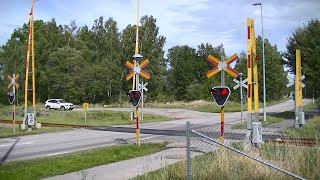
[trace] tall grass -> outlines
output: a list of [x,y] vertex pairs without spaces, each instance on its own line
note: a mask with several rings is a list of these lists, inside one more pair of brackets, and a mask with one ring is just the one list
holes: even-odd
[[[282,179],[292,179],[292,177],[243,156],[222,148],[218,148],[217,150],[208,154],[193,158],[191,162],[191,179]],[[299,147],[287,145],[268,144],[264,144],[261,149],[262,150],[251,151],[250,154],[256,157],[261,158],[281,168],[308,179],[320,179],[320,149],[307,147]],[[175,164],[147,174],[134,178],[137,179],[186,179],[186,166],[185,162],[180,162]]]
[[297,128],[289,128],[284,130],[283,133],[289,137],[293,138],[306,139],[314,139],[319,140],[320,138],[320,115],[316,116],[315,116],[305,122],[304,127],[296,129]]

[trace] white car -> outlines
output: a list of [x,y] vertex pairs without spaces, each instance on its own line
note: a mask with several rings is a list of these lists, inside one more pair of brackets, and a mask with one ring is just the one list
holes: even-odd
[[48,99],[45,103],[45,108],[48,109],[55,109],[68,110],[72,110],[74,107],[75,106],[71,103],[69,103],[62,99]]

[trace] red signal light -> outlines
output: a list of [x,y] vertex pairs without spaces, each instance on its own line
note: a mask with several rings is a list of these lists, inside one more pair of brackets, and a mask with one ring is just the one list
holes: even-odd
[[229,87],[225,86],[216,86],[212,88],[211,89],[210,91],[214,101],[215,101],[217,105],[221,107],[224,106],[231,93]]
[[129,100],[132,104],[132,105],[136,107],[136,105],[137,107],[139,103],[141,98],[141,92],[138,90],[131,90],[126,94],[129,96]]
[[139,98],[140,96],[141,95],[137,92],[135,92],[134,91],[133,96],[135,96],[135,98]]
[[226,89],[222,89],[220,93],[222,93],[220,94],[224,96],[228,95],[228,90]]

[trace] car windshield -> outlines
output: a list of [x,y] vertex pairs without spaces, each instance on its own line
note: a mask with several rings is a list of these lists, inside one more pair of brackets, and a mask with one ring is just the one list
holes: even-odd
[[68,103],[64,100],[59,100],[60,103]]

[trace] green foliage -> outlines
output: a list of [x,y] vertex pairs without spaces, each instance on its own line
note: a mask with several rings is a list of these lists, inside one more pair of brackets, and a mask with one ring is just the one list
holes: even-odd
[[[37,121],[41,123],[50,123],[78,125],[95,126],[101,126],[124,125],[128,125],[136,123],[130,120],[130,112],[121,112],[105,110],[99,111],[86,111],[87,118],[87,122],[85,123],[85,111],[69,111],[51,110],[39,109],[37,115]],[[144,113],[144,117],[141,123],[145,123],[165,121],[170,119],[169,117],[160,115],[150,114]],[[5,111],[0,111],[0,117],[3,119],[10,119],[11,115],[10,110]],[[15,112],[18,114],[23,115],[23,110]],[[19,117],[17,120],[21,120]],[[0,134],[1,137],[1,131]]]
[[317,98],[315,101],[318,106],[320,106],[320,98]]
[[[47,22],[40,20],[34,22],[36,78],[36,101],[43,102],[49,98],[63,98],[76,104],[82,104],[84,95],[89,97],[89,103],[106,103],[121,102],[127,99],[126,92],[132,88],[132,80],[126,81],[125,76],[129,73],[129,69],[125,67],[125,61],[131,61],[134,53],[136,38],[136,25],[129,25],[120,32],[117,26],[117,22],[112,18],[105,20],[102,16],[93,21],[93,25],[90,29],[88,26],[78,27],[75,21],[71,21],[69,25],[58,25],[54,19]],[[211,100],[209,89],[220,84],[221,78],[220,73],[208,79],[204,74],[214,66],[206,60],[209,54],[219,59],[226,56],[223,44],[215,47],[207,43],[202,43],[195,48],[187,46],[175,46],[169,49],[166,59],[164,56],[164,45],[167,37],[160,36],[156,18],[152,16],[144,16],[140,18],[139,35],[139,52],[144,58],[150,60],[150,64],[143,69],[151,74],[151,80],[139,79],[148,83],[147,101],[154,101],[171,102],[175,100],[190,101],[202,99]],[[0,48],[0,74],[3,78],[14,73],[20,75],[20,87],[17,93],[17,99],[24,99],[25,66],[28,32],[28,25],[24,24],[20,27],[15,29],[7,43]],[[281,57],[276,47],[271,45],[266,39],[266,50],[267,100],[280,99],[286,91],[285,85],[286,81],[281,62]],[[246,79],[246,53],[241,53],[235,69],[243,74]],[[262,62],[259,60],[259,96],[262,100]],[[7,105],[6,88],[0,88],[0,102]],[[232,89],[230,100],[239,102],[239,90]],[[225,86],[234,87],[233,77],[225,74]],[[262,58],[262,39],[257,37],[257,54]],[[6,87],[8,82],[1,80],[0,87]]]
[[[272,46],[266,38],[264,42],[265,44],[265,52],[266,84],[266,97],[267,101],[278,100],[282,98],[287,92],[286,84],[288,83],[286,78],[286,74],[283,68],[282,61],[282,57],[280,52],[278,51],[276,45]],[[257,63],[258,69],[258,79],[259,87],[258,91],[259,95],[259,100],[263,100],[263,72],[262,39],[259,35],[256,39],[257,49],[257,54],[260,58]],[[240,55],[239,60],[237,61],[235,69],[243,73],[243,79],[247,78],[247,59],[246,55],[243,51]]]
[[[209,91],[213,86],[220,85],[220,77],[221,76],[217,75],[209,79],[205,75],[208,70],[214,66],[207,61],[208,54],[210,54],[220,59],[221,55],[225,53],[222,45],[215,47],[207,43],[199,45],[197,50],[188,46],[176,46],[168,50],[167,60],[168,66],[168,87],[169,93],[174,95],[177,100],[189,101],[193,100],[206,99],[208,100],[211,99]],[[226,80],[226,84],[230,86],[230,81]]]
[[174,47],[169,49],[168,52],[168,64],[169,62],[171,68],[169,71],[168,79],[169,87],[171,88],[170,91],[174,94],[178,101],[179,100],[185,100],[189,97],[188,96],[187,90],[188,86],[194,82],[193,72],[195,71],[195,67],[193,66],[195,63],[197,57],[196,54],[196,50],[193,48],[186,46],[176,46]]
[[140,51],[144,58],[150,60],[150,64],[144,68],[148,72],[151,74],[151,79],[147,81],[149,82],[148,89],[149,89],[148,94],[151,99],[156,99],[160,96],[163,91],[165,83],[164,78],[165,77],[166,65],[164,57],[164,50],[163,50],[166,39],[164,36],[159,35],[159,28],[156,24],[156,19],[152,16],[143,16],[140,21],[141,25],[139,28],[139,39]]
[[286,46],[287,50],[284,54],[285,59],[284,64],[289,68],[291,72],[296,73],[296,49],[300,49],[301,53],[302,73],[306,76],[305,80],[306,86],[311,88],[307,88],[307,96],[311,98],[314,92],[317,98],[320,94],[320,86],[319,81],[320,73],[319,69],[320,63],[320,21],[317,19],[312,19],[305,25],[296,29],[288,39],[288,42]]
[[[131,144],[99,148],[92,150],[88,150],[80,152],[53,157],[45,158],[41,158],[34,160],[28,160],[13,162],[6,163],[1,165],[1,179],[40,179],[57,175],[65,174],[71,172],[78,171],[96,166],[113,163],[116,162],[154,153],[163,149],[166,145],[166,143],[149,143],[147,144],[143,143],[139,146],[133,145]],[[80,178],[86,178],[85,176]]]

